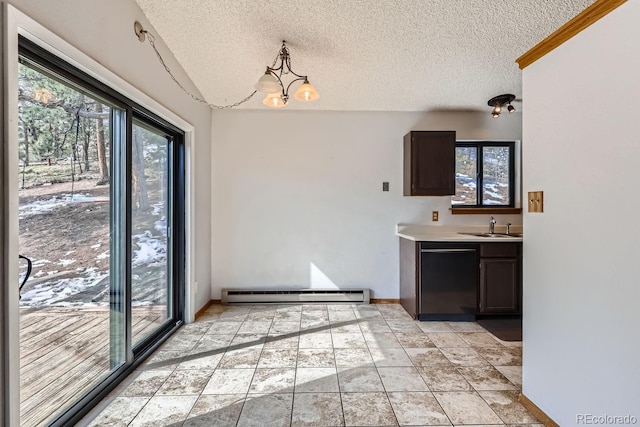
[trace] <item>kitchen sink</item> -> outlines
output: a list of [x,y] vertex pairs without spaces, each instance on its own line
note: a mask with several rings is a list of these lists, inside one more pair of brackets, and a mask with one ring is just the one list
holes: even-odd
[[521,238],[523,234],[517,233],[506,234],[504,233],[465,233],[461,232],[457,234],[476,236],[478,237],[495,238]]

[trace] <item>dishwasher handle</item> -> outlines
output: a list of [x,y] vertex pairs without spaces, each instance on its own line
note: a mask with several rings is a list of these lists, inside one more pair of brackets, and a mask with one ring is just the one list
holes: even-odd
[[472,249],[470,248],[466,249],[462,248],[452,248],[448,249],[421,249],[421,253],[461,253],[476,252],[476,249]]

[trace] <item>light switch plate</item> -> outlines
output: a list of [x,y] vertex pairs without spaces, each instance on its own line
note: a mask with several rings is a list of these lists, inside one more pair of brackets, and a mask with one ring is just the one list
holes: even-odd
[[528,192],[528,212],[533,213],[543,213],[543,191],[535,191],[533,192]]

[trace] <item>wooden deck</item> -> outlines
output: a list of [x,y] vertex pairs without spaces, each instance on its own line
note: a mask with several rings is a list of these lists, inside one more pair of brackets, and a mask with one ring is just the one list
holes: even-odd
[[[63,408],[67,407],[89,390],[103,377],[109,373],[109,307],[49,307],[36,309],[32,308],[20,309],[20,400],[21,426],[36,426],[45,425]],[[160,306],[133,307],[132,321],[134,341],[147,335],[166,319],[166,307]]]

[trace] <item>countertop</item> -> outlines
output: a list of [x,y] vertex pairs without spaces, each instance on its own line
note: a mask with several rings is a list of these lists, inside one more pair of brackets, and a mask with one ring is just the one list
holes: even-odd
[[[396,235],[403,238],[414,241],[469,242],[482,242],[486,243],[491,242],[503,243],[510,242],[523,242],[522,237],[487,237],[475,236],[459,233],[484,233],[488,232],[488,226],[472,226],[438,225],[403,224],[396,224]],[[523,233],[522,225],[514,225],[510,227],[512,233]],[[495,229],[495,233],[503,233],[507,230],[505,225],[496,224]]]

